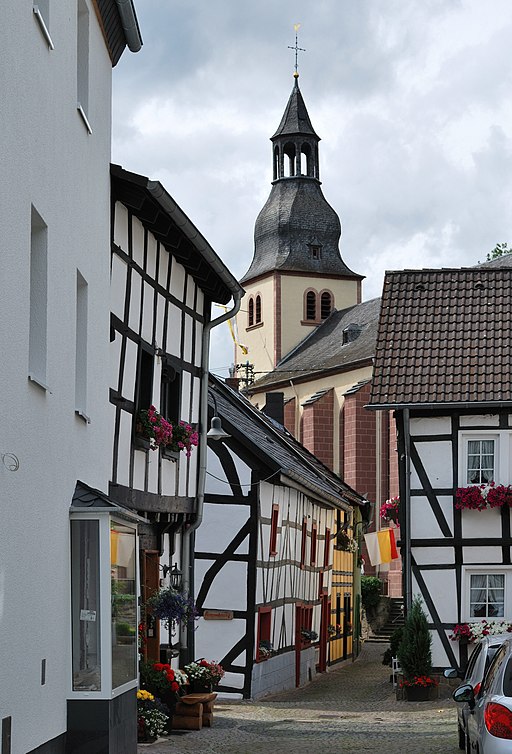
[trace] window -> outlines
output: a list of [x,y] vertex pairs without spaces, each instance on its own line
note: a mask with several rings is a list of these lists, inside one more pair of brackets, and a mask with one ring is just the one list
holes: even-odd
[[257,324],[262,322],[262,313],[261,296],[257,294],[255,301],[255,323]]
[[77,269],[76,288],[76,316],[75,347],[75,409],[79,415],[87,420],[86,412],[87,388],[87,335],[88,313],[88,284]]
[[504,617],[505,603],[505,575],[501,573],[490,574],[490,573],[470,574],[470,588],[469,611],[470,618],[487,618]]
[[330,315],[332,308],[332,295],[328,292],[323,292],[321,295],[321,301],[320,305],[321,311],[321,320],[326,319]]
[[276,503],[272,505],[271,523],[270,538],[269,555],[273,556],[277,555],[277,537],[278,529],[279,507]]
[[321,258],[321,246],[319,245],[312,245],[310,246],[311,256],[313,260],[320,260]]
[[33,9],[34,15],[38,23],[44,38],[45,39],[50,50],[54,50],[54,45],[50,35],[50,25],[49,0],[37,0],[33,5]]
[[29,378],[46,389],[47,353],[47,246],[48,228],[36,210],[32,206],[31,215],[30,279],[29,359]]
[[311,565],[315,565],[317,556],[317,525],[315,521],[312,524],[311,540],[310,557],[310,561]]
[[260,661],[267,658],[268,656],[260,655],[260,646],[262,645],[268,649],[272,648],[271,637],[271,607],[260,607],[258,611],[257,644],[256,661]]
[[330,558],[330,546],[331,534],[330,529],[326,528],[325,532],[324,549],[324,556],[323,567],[326,568],[328,567]]
[[250,327],[254,325],[254,300],[252,297],[249,299],[248,318],[248,326]]
[[467,462],[466,466],[467,470],[466,481],[469,484],[480,484],[489,482],[494,479],[495,471],[495,439],[471,439],[467,441],[467,451],[466,456]]
[[141,345],[139,349],[138,371],[136,393],[136,411],[147,409],[152,405],[153,387],[153,355]]
[[100,612],[100,558],[99,521],[73,520],[71,526],[72,630],[72,666],[74,691],[101,691]]
[[111,618],[113,634],[112,639],[112,689],[116,688],[137,678],[137,656],[135,650],[137,630],[136,558],[136,534],[134,528],[112,521],[110,529],[111,608]]
[[164,361],[162,365],[161,384],[161,412],[164,417],[171,422],[175,422],[180,419],[181,411],[181,375],[169,362]]
[[302,569],[305,565],[306,554],[307,534],[307,519],[304,517],[302,525],[301,542],[301,550],[300,565]]
[[89,133],[93,133],[88,119],[89,103],[89,10],[85,0],[78,0],[77,7],[77,108],[84,122]]
[[310,290],[306,294],[306,304],[305,308],[306,320],[312,321],[316,321],[316,299],[317,297],[315,292]]

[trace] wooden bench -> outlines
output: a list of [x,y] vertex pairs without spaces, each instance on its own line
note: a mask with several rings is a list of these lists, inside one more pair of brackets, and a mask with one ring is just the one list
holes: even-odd
[[213,705],[217,695],[216,693],[195,693],[182,696],[176,705],[175,711],[172,720],[172,729],[179,730],[201,730],[202,727],[211,727],[213,723]]

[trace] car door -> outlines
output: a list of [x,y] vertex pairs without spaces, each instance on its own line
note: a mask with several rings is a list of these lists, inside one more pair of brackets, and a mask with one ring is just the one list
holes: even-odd
[[500,671],[502,664],[507,659],[507,645],[502,645],[498,650],[495,655],[483,680],[480,691],[476,697],[474,707],[469,710],[467,721],[467,732],[469,744],[468,750],[471,754],[478,750],[481,733],[484,724],[484,708],[487,695],[497,675]]

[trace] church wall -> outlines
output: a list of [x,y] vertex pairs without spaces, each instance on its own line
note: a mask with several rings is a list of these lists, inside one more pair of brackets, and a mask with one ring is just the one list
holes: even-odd
[[[283,305],[281,320],[281,358],[287,354],[313,330],[314,324],[304,324],[304,295],[306,291],[312,289],[319,293],[325,290],[330,291],[333,295],[333,307],[339,311],[354,305],[358,302],[358,282],[354,280],[339,280],[332,278],[313,277],[309,275],[292,274],[281,274],[281,298]],[[321,322],[319,312],[316,324]]]
[[[254,365],[256,379],[274,368],[275,339],[274,330],[275,308],[275,298],[274,294],[275,282],[273,276],[245,285],[246,294],[242,302],[242,308],[236,318],[240,342],[248,348],[248,353],[243,355],[237,347],[235,359],[236,363],[248,361]],[[258,293],[261,297],[262,309],[262,323],[248,328],[248,316],[249,300],[251,296],[255,297]]]

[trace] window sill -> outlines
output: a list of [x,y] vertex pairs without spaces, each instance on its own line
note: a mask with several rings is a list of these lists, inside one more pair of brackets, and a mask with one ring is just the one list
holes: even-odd
[[38,6],[34,4],[33,11],[39,26],[44,38],[48,45],[49,50],[55,50],[54,45],[49,31],[42,14]]
[[89,134],[93,134],[92,128],[90,124],[86,114],[81,104],[77,102],[77,110],[81,117],[84,123]]
[[304,326],[316,326],[322,323],[325,320],[301,320],[300,324]]
[[136,435],[133,439],[133,446],[135,449],[142,450],[147,451],[145,450],[150,450],[150,441],[147,439]]
[[86,424],[90,424],[91,420],[89,416],[83,411],[78,409],[75,409],[75,415],[79,418],[83,420]]
[[163,450],[162,448],[162,457],[172,461],[176,461],[178,460],[180,455],[180,451],[174,451],[168,450],[164,448]]
[[31,374],[28,375],[28,380],[39,387],[40,388],[44,391],[50,393],[48,394],[52,394],[50,389],[49,386],[44,383],[38,378],[35,376]]
[[246,327],[246,331],[250,331],[263,327],[264,323],[265,322],[261,321],[253,325]]

